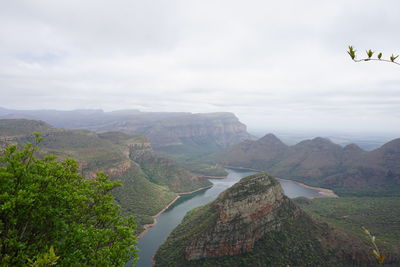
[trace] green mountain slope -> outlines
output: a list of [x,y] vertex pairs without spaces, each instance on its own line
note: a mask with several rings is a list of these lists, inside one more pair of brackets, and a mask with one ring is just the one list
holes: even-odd
[[123,211],[127,214],[134,214],[137,221],[140,225],[149,224],[153,223],[152,215],[156,214],[161,210],[169,203],[177,197],[177,194],[173,193],[169,188],[157,185],[149,181],[146,175],[137,164],[132,164],[134,165],[117,178],[122,182],[123,186],[116,189],[114,194],[119,204],[124,207]]
[[248,140],[229,148],[225,151],[215,155],[210,159],[223,165],[230,166],[250,168],[267,171],[278,177],[296,180],[314,186],[331,188],[340,195],[399,196],[400,192],[400,139],[394,140],[375,150],[368,152],[363,150],[354,144],[343,147],[333,143],[330,140],[318,137],[311,140],[306,140],[292,146],[287,146],[271,133],[256,141]]
[[0,120],[1,121],[0,126],[0,136],[10,136],[27,135],[31,134],[36,131],[42,132],[46,132],[57,131],[57,129],[46,123],[42,121],[38,121],[23,119],[8,119],[6,120]]
[[327,222],[331,225],[353,234],[358,235],[362,238],[366,237],[365,233],[361,230],[361,226],[368,228],[376,237],[376,241],[378,245],[385,253],[388,258],[390,253],[400,255],[400,198],[396,197],[343,197],[339,198],[329,198],[311,199],[299,198],[294,200],[296,204],[300,205],[304,210],[313,216]]
[[151,216],[156,214],[177,196],[176,192],[189,191],[210,185],[210,181],[199,177],[175,165],[173,161],[155,156],[148,140],[142,136],[133,136],[125,133],[111,132],[99,134],[84,130],[71,130],[57,129],[43,122],[15,119],[17,120],[0,120],[0,143],[4,146],[13,143],[18,143],[22,144],[33,140],[32,133],[40,130],[45,140],[40,145],[46,154],[54,154],[61,158],[71,157],[77,159],[83,175],[90,179],[100,171],[105,172],[112,180],[121,180],[123,186],[116,190],[114,194],[125,212],[136,216],[140,224],[152,223]]

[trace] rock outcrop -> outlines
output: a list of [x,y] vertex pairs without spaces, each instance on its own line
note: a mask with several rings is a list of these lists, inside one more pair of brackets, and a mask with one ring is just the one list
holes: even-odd
[[[216,221],[212,228],[206,230],[188,245],[185,250],[185,259],[189,260],[220,256],[241,254],[249,251],[253,249],[255,242],[263,236],[265,232],[278,229],[281,225],[280,221],[276,220],[277,212],[283,205],[287,205],[287,199],[284,195],[281,186],[275,179],[271,179],[266,175],[257,175],[248,178],[235,185],[230,189],[221,194],[217,201],[212,204],[212,208],[216,214]],[[292,215],[294,218],[297,214],[297,208]]]
[[310,217],[283,194],[282,188],[276,179],[265,173],[245,177],[238,183],[225,191],[214,201],[204,206],[194,209],[187,214],[182,222],[171,234],[166,241],[159,249],[154,258],[156,266],[302,266],[372,266],[373,260],[369,255],[369,248],[360,240],[356,237],[350,236]]

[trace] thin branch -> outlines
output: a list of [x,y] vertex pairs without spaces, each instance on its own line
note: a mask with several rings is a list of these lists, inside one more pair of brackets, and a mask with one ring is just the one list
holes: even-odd
[[389,63],[393,63],[397,65],[400,65],[400,63],[396,62],[396,60],[399,56],[400,55],[395,56],[393,53],[389,58],[390,59],[383,59],[382,56],[383,55],[382,52],[378,53],[377,58],[372,58],[375,52],[374,51],[370,49],[366,51],[366,53],[368,57],[366,58],[359,59],[355,58],[357,57],[356,50],[352,47],[354,46],[348,46],[348,50],[347,52],[351,58],[354,62],[379,61],[387,62]]
[[393,61],[384,59],[367,58],[366,58],[364,59],[353,59],[354,62],[370,61],[381,61],[385,62],[392,63],[399,65],[400,65],[400,63],[398,62]]

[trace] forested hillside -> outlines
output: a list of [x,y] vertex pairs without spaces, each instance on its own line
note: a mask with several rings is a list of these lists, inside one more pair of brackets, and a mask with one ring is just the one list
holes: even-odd
[[71,156],[77,160],[83,175],[88,178],[94,177],[97,172],[103,172],[113,180],[121,180],[124,185],[113,192],[125,213],[135,215],[140,225],[153,222],[152,215],[156,214],[177,197],[177,192],[192,191],[210,185],[209,181],[179,167],[171,159],[165,159],[154,154],[150,143],[146,137],[116,132],[110,132],[99,134],[84,130],[66,130],[53,127],[43,122],[20,119],[6,120],[0,120],[0,144],[4,146],[15,143],[22,144],[33,140],[32,132],[40,131],[44,139],[42,143],[42,154],[56,154],[61,160]]

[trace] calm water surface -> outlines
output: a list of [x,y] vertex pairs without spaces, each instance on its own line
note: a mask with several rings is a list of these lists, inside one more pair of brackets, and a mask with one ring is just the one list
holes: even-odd
[[[230,169],[226,169],[229,173],[227,179],[209,179],[214,184],[211,188],[187,196],[183,196],[167,210],[157,218],[157,224],[153,227],[139,240],[138,247],[140,251],[138,254],[140,260],[135,264],[139,267],[147,267],[151,266],[151,260],[157,249],[165,240],[173,229],[180,223],[187,212],[194,208],[208,203],[214,200],[221,192],[230,187],[242,178],[255,173],[256,172],[244,171],[239,171]],[[286,195],[291,198],[302,196],[306,196],[306,197],[318,195],[318,192],[314,190],[302,187],[295,183],[290,181],[279,180]]]

